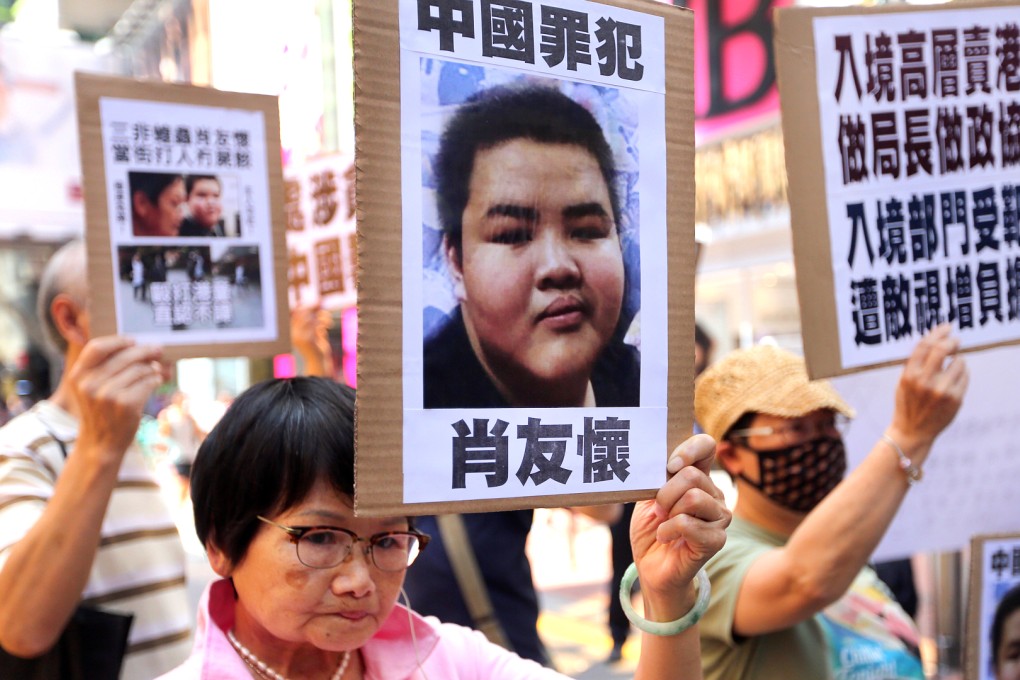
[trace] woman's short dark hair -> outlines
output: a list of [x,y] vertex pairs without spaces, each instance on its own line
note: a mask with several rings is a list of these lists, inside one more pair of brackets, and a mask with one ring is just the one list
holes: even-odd
[[469,199],[469,188],[476,153],[516,139],[525,139],[541,143],[576,145],[590,153],[597,161],[609,195],[614,219],[619,229],[621,216],[613,154],[602,129],[590,111],[558,90],[545,86],[496,86],[478,92],[459,107],[444,129],[434,164],[438,212],[440,225],[449,242],[459,251],[461,239],[463,213]]
[[994,669],[998,669],[1000,665],[999,651],[1007,619],[1020,608],[1020,584],[1010,589],[1001,599],[997,605],[991,628],[991,654]]
[[183,180],[183,175],[174,173],[130,172],[129,177],[129,185],[132,196],[138,192],[142,192],[153,205],[158,204],[161,194],[171,185],[177,181]]
[[197,535],[204,545],[212,542],[234,565],[242,560],[259,526],[256,515],[271,516],[301,503],[319,480],[327,481],[337,492],[354,497],[354,390],[324,378],[300,377],[263,381],[239,395],[199,449],[192,471],[191,490]]

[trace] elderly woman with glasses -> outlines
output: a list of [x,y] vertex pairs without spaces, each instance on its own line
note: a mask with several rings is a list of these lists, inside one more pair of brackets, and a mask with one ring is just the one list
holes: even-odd
[[[480,633],[420,616],[397,604],[405,572],[429,541],[407,517],[357,518],[353,510],[354,474],[354,391],[318,377],[261,382],[240,396],[202,445],[193,468],[192,485],[196,530],[220,579],[208,586],[200,606],[195,647],[187,662],[164,678],[358,679],[560,678],[555,672],[489,643]],[[701,566],[722,546],[730,516],[717,489],[707,476],[714,448],[709,437],[698,436],[675,449],[666,468],[673,475],[653,500],[637,505],[630,535],[645,602],[644,618],[636,618],[650,632],[644,639],[636,678],[701,678],[701,667],[696,623],[708,592],[693,585]]]

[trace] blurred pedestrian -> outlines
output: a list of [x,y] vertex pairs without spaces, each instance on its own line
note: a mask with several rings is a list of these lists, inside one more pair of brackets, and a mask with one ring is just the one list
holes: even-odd
[[695,377],[700,376],[711,362],[715,346],[715,341],[699,322],[695,322],[695,358],[694,363],[695,373]]
[[191,412],[189,397],[178,389],[173,394],[170,402],[157,416],[160,434],[170,442],[174,455],[173,463],[181,486],[181,502],[189,495],[191,471],[198,450],[206,434],[198,424]]
[[775,347],[761,346],[735,351],[706,370],[696,383],[695,413],[707,433],[717,440],[717,458],[734,480],[738,493],[726,547],[706,566],[712,581],[712,600],[701,627],[703,660],[707,680],[867,677],[923,680],[917,628],[866,564],[912,485],[921,479],[921,470],[935,440],[958,413],[969,377],[949,327],[943,324],[921,339],[907,360],[897,387],[891,422],[867,456],[848,477],[840,422],[854,412],[826,381],[808,381],[804,360]]
[[146,292],[146,270],[140,252],[136,251],[131,260],[131,282],[133,289],[134,300],[146,301],[147,297]]
[[[165,378],[160,349],[117,336],[91,337],[83,243],[76,241],[60,249],[48,263],[39,288],[38,313],[49,339],[64,356],[65,370],[54,394],[0,429],[0,603],[0,644],[7,653],[21,658],[39,657],[54,647],[75,611],[87,607],[133,615],[121,678],[148,680],[182,662],[190,647],[191,614],[185,587],[185,557],[175,524],[134,440],[146,399]],[[112,644],[111,640],[101,639],[93,644]]]

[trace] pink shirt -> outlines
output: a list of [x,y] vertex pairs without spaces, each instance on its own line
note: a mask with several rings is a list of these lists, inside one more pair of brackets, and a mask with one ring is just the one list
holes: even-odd
[[[424,618],[398,604],[375,636],[359,650],[366,665],[366,678],[370,680],[402,680],[423,679],[410,632],[413,624],[421,660],[421,668],[430,679],[459,680],[503,680],[562,679],[566,677],[529,660],[525,660],[489,642],[481,633],[458,625],[442,623],[432,617]],[[194,646],[191,655],[184,664],[163,676],[159,680],[250,680],[252,676],[248,668],[227,639],[226,632],[234,626],[234,591],[228,580],[218,580],[208,586],[200,603]]]

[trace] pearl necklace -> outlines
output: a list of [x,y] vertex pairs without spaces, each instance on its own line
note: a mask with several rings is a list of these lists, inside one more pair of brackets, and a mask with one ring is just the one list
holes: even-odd
[[[275,671],[237,640],[233,630],[228,630],[227,635],[230,642],[242,658],[246,665],[262,678],[269,678],[273,680],[287,680],[283,675]],[[331,676],[331,680],[341,680],[351,659],[351,654],[349,650],[344,652],[340,663],[335,673]]]

